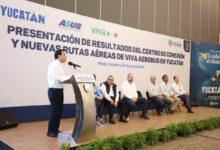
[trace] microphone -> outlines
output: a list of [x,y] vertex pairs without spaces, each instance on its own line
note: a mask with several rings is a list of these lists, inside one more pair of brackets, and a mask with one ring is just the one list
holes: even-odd
[[74,68],[78,67],[81,68],[81,66],[77,64],[75,64],[70,61],[69,63],[68,61],[68,65],[70,65],[74,67]]

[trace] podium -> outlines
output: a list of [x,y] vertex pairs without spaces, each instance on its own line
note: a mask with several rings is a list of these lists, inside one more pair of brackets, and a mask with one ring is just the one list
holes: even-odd
[[65,77],[62,81],[62,83],[67,84],[72,84],[73,89],[75,94],[76,104],[76,118],[74,128],[72,134],[72,138],[77,142],[83,142],[94,138],[95,137],[96,127],[96,116],[95,103],[93,86],[94,80],[94,75],[92,74],[87,74],[77,73],[69,77]]

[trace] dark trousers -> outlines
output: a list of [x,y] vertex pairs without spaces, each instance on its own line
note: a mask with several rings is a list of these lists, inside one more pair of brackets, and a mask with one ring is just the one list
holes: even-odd
[[164,99],[163,100],[159,99],[156,97],[151,97],[150,99],[154,102],[156,103],[156,108],[157,112],[162,112],[164,108],[169,107],[171,104],[172,103]]
[[118,103],[117,109],[120,116],[121,117],[118,119],[123,119],[123,115],[125,114],[125,110],[126,108],[125,104],[123,100],[119,100]]
[[177,97],[180,98],[183,102],[184,100],[184,103],[187,109],[190,110],[191,108],[191,106],[189,96],[184,95],[181,95]]
[[102,118],[104,110],[104,108],[102,100],[100,100],[96,98],[95,99],[96,110],[97,116],[98,118]]
[[63,101],[64,97],[63,93],[63,89],[59,89],[49,88],[48,91],[48,95],[50,103],[51,108],[51,112],[49,120],[48,129],[48,133],[53,133],[57,134],[59,129],[60,124],[60,120],[62,116],[63,108]]
[[[113,109],[114,107],[111,103],[111,102],[104,98],[103,102],[105,107],[108,109],[109,119],[112,119],[113,115]],[[112,100],[115,101],[114,97],[111,97]]]
[[142,114],[143,115],[145,115],[147,112],[147,99],[139,97],[135,103],[130,99],[126,97],[123,97],[122,102],[123,100],[124,106],[124,114],[126,118],[129,116],[131,110],[136,107],[136,106],[141,108]]

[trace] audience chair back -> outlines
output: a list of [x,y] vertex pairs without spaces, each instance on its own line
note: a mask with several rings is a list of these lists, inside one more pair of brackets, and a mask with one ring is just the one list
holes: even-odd
[[140,91],[137,91],[137,93],[138,97],[142,97],[142,95]]

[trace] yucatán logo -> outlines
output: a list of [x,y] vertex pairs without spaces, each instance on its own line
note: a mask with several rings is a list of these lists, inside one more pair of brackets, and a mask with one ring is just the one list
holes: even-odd
[[0,5],[0,14],[1,16],[5,16],[10,18],[22,20],[28,21],[36,23],[45,24],[45,16],[43,15],[32,12],[27,11],[25,10],[14,8],[9,7]]
[[70,30],[81,30],[82,24],[80,23],[75,22],[66,20],[63,20],[59,23],[59,27]]

